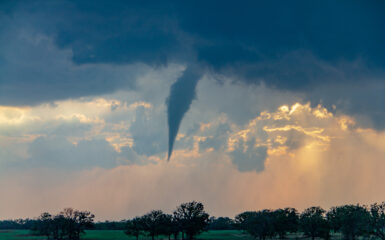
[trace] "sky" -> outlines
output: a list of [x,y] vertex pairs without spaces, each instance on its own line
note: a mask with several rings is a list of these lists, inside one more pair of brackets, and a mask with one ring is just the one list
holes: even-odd
[[55,213],[66,207],[92,211],[98,220],[112,220],[127,219],[158,208],[170,213],[181,203],[194,200],[202,202],[211,215],[233,217],[242,211],[269,208],[295,207],[300,210],[312,206],[328,207],[344,204],[368,204],[385,200],[385,73],[385,2],[381,1],[195,1],[14,1],[2,0],[0,4],[0,219],[35,217],[46,211]]

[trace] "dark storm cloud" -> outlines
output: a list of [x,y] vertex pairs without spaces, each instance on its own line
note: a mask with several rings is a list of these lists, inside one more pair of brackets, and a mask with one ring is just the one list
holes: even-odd
[[162,16],[155,15],[156,10],[150,11],[144,6],[138,6],[134,8],[117,4],[106,5],[96,1],[89,5],[85,2],[56,1],[52,2],[40,1],[20,2],[12,1],[12,4],[7,1],[0,3],[0,9],[6,9],[0,12],[0,105],[31,105],[55,100],[115,92],[118,89],[130,89],[135,88],[137,74],[146,70],[143,64],[154,66],[160,66],[167,62],[167,50],[173,46],[176,38],[166,32],[171,28],[166,27]]
[[[296,90],[319,85],[333,73],[312,63],[306,63],[308,55],[338,67],[340,62],[349,62],[361,57],[371,73],[383,69],[385,64],[385,49],[382,45],[385,40],[385,30],[383,32],[385,3],[380,1],[324,1],[320,2],[308,1],[263,1],[245,1],[236,5],[233,1],[168,1],[164,2],[152,1],[109,1],[66,1],[44,2],[14,4],[14,13],[10,15],[9,4],[4,15],[10,18],[8,24],[17,21],[29,21],[37,29],[54,38],[56,45],[65,49],[71,49],[73,53],[72,59],[76,64],[93,63],[113,63],[117,64],[142,62],[151,65],[159,66],[171,61],[188,64],[197,61],[210,67],[217,71],[223,71],[229,68],[248,82],[257,83],[262,79],[269,85],[284,89]],[[300,51],[299,57],[286,59],[286,55]],[[277,68],[285,68],[284,74],[274,74]],[[269,68],[260,63],[272,62]],[[308,53],[302,61],[301,51]]]
[[0,105],[31,105],[63,99],[74,98],[90,95],[97,95],[114,92],[116,89],[125,88],[135,88],[135,77],[142,72],[148,68],[142,65],[122,66],[118,66],[102,64],[94,64],[76,65],[71,61],[72,51],[67,49],[58,49],[50,37],[48,37],[22,21],[12,21],[8,18],[4,18],[5,25],[0,26]]
[[[296,1],[147,1],[85,1],[23,2],[3,4],[5,10],[1,14],[1,20],[8,24],[0,26],[1,43],[9,43],[12,39],[13,29],[28,28],[52,38],[57,48],[71,50],[71,61],[79,66],[91,63],[128,64],[142,63],[157,67],[172,62],[197,65],[218,73],[231,74],[241,81],[251,84],[264,83],[270,87],[302,93],[306,101],[311,99],[313,103],[335,101],[355,107],[345,108],[358,115],[367,115],[372,119],[385,118],[383,94],[376,98],[371,97],[372,89],[358,93],[345,86],[370,84],[384,86],[385,52],[384,43],[385,1]],[[23,57],[27,54],[39,56],[38,52],[17,52],[18,46],[11,45],[11,53],[0,58],[0,69],[4,72],[0,82],[1,104],[27,104],[72,97],[100,94],[135,86],[135,77],[121,81],[119,77],[111,79],[107,76],[77,73],[72,76],[62,69],[52,73],[45,69],[44,64],[24,68],[12,61],[14,55]],[[184,76],[172,86],[168,102],[169,144],[169,156],[182,119],[193,99],[198,78]],[[357,96],[365,98],[370,107],[365,104],[356,104]],[[9,46],[2,44],[1,53],[9,51]],[[329,96],[328,89],[333,89],[336,94]],[[33,86],[32,91],[17,91]],[[385,124],[374,124],[381,129]],[[371,104],[374,100],[381,103]]]
[[235,62],[256,62],[267,56],[275,56],[294,49],[310,49],[317,56],[325,60],[354,59],[358,56],[367,56],[373,64],[384,63],[383,57],[385,52],[383,48],[379,49],[380,44],[385,40],[385,33],[381,29],[384,23],[384,17],[382,13],[385,8],[385,3],[378,1],[325,1],[320,2],[308,1],[247,1],[237,5],[232,1],[223,1],[219,4],[212,1],[204,5],[195,2],[185,6],[189,11],[183,12],[181,19],[181,27],[186,31],[202,37],[206,41],[198,47],[199,58],[217,67],[233,64]]
[[49,32],[54,34],[57,45],[63,48],[71,48],[74,52],[73,61],[80,64],[94,62],[121,63],[128,63],[143,62],[153,65],[157,65],[166,64],[170,51],[178,46],[178,40],[175,35],[175,30],[171,17],[166,13],[169,5],[155,2],[149,3],[141,1],[130,1],[128,5],[126,1],[71,1],[66,3],[68,6],[61,11],[59,16],[52,16],[56,25],[49,27]]

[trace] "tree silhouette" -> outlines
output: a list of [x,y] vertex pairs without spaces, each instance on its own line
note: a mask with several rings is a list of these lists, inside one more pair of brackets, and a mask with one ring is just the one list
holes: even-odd
[[216,217],[211,217],[209,220],[209,224],[208,229],[211,230],[230,230],[235,228],[235,221],[230,218],[226,217],[222,217],[214,218]]
[[376,203],[371,205],[370,210],[370,217],[371,233],[375,236],[382,239],[383,240],[385,239],[385,201],[379,204]]
[[94,215],[87,211],[81,211],[75,210],[71,208],[66,208],[61,212],[57,215],[53,216],[48,213],[43,213],[36,222],[36,224],[32,230],[38,234],[41,235],[47,236],[48,240],[51,237],[56,240],[68,239],[71,240],[80,240],[80,234],[84,232],[85,229],[91,227],[93,223]]
[[370,214],[367,209],[363,206],[357,205],[345,205],[343,206],[334,207],[328,212],[327,216],[331,223],[335,231],[339,231],[343,234],[345,239],[353,240],[360,236],[369,236],[370,232]]
[[143,224],[143,230],[148,233],[152,240],[154,240],[156,236],[158,236],[162,231],[162,222],[164,217],[164,213],[160,210],[154,210],[150,212],[141,217],[141,220]]
[[287,208],[283,209],[278,209],[274,211],[273,212],[273,221],[274,233],[278,235],[281,239],[285,238],[287,233],[290,232],[292,233],[297,232],[299,219],[297,210],[293,208]]
[[319,207],[311,207],[306,209],[305,209],[303,213],[300,215],[300,224],[301,228],[305,235],[309,236],[313,240],[317,237],[328,239],[330,238],[330,231],[329,224],[325,217],[325,210]]
[[34,225],[32,229],[32,231],[34,231],[41,235],[45,236],[49,239],[52,233],[51,228],[52,230],[52,215],[47,212],[44,213],[42,213],[37,221]]
[[174,217],[181,226],[182,234],[185,232],[189,240],[194,239],[195,236],[203,231],[208,224],[209,216],[204,210],[203,204],[198,202],[192,201],[194,202],[185,203],[181,204],[174,212]]
[[169,214],[163,214],[163,215],[160,220],[160,234],[163,235],[167,236],[169,240],[171,239],[171,236],[174,232],[174,227],[173,216]]
[[241,229],[245,231],[254,237],[263,240],[267,238],[268,237],[273,237],[274,235],[274,220],[273,213],[269,210],[261,210],[263,211],[253,212],[246,212],[242,213],[237,216],[236,215],[236,220],[239,225]]
[[143,230],[143,224],[141,218],[137,217],[134,218],[134,219],[127,221],[126,230],[125,229],[125,234],[136,237],[136,239],[139,239],[139,237],[141,234]]

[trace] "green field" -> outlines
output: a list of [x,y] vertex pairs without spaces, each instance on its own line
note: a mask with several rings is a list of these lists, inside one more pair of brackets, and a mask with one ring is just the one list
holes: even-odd
[[[125,235],[123,231],[115,230],[87,230],[86,233],[82,237],[82,239],[89,240],[113,240],[117,239],[126,240],[134,240],[134,237],[129,237]],[[252,239],[240,231],[234,230],[221,230],[216,231],[205,232],[198,236],[197,239],[218,240],[231,240],[246,239],[244,240]],[[43,236],[34,236],[30,234],[29,230],[0,230],[0,240],[34,240],[47,239]],[[151,239],[148,237],[142,237],[139,239]],[[160,237],[157,239],[167,239],[166,237],[162,238]]]
[[[220,230],[216,231],[213,231],[205,232],[198,236],[197,239],[218,240],[224,240],[251,239],[248,236],[239,231],[235,230],[226,230],[218,231]],[[83,239],[92,240],[105,240],[124,239],[128,240],[129,239],[134,239],[136,238],[126,236],[123,231],[105,230],[89,230],[85,232],[87,233],[83,236]],[[142,237],[139,239],[151,239],[148,237]],[[164,239],[169,239],[165,237],[164,237]],[[163,238],[158,238],[161,239]]]
[[[253,240],[250,236],[241,232],[237,230],[218,230],[212,231],[205,232],[198,236],[197,239],[204,240]],[[135,240],[135,237],[130,237],[124,234],[124,231],[116,230],[87,230],[85,234],[80,238],[86,240],[116,240],[114,239],[123,240]],[[46,237],[42,236],[37,236],[31,235],[30,230],[0,230],[0,240],[46,240]],[[303,238],[302,234],[288,234],[288,240],[294,240],[298,239],[305,240],[309,238]],[[333,234],[331,239],[338,240],[342,239],[342,236],[339,234]],[[143,236],[139,239],[148,240],[152,238]],[[164,237],[160,237],[156,239],[169,239]]]
[[45,239],[45,237],[39,236],[33,236],[31,235],[29,230],[0,230],[0,240],[23,240],[32,239],[34,240]]

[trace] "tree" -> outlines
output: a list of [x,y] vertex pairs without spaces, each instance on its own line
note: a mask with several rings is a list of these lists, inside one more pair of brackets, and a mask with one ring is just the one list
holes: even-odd
[[143,224],[141,218],[137,217],[134,218],[134,219],[127,221],[126,230],[125,229],[125,234],[131,236],[135,236],[137,240],[138,239],[143,230]]
[[74,239],[76,240],[80,239],[80,234],[84,233],[84,231],[87,227],[88,228],[92,227],[94,219],[95,216],[90,212],[88,211],[79,211],[75,210],[74,213],[74,217],[73,219],[75,223],[74,228]]
[[248,211],[240,214],[235,217],[236,223],[240,229],[245,231],[254,237],[263,240],[269,237],[274,237],[274,213],[270,210],[263,210],[258,212],[252,211]]
[[298,221],[299,219],[297,210],[293,208],[287,208],[283,209],[278,209],[272,212],[273,218],[273,224],[274,230],[273,228],[274,233],[278,235],[281,239],[285,238],[287,232],[296,232],[298,228]]
[[203,231],[208,224],[209,216],[204,210],[203,204],[198,202],[192,201],[194,202],[185,203],[181,204],[174,212],[174,217],[179,223],[181,227],[182,233],[186,233],[189,240],[193,239],[198,234]]
[[255,217],[256,213],[255,211],[247,211],[242,213],[241,213],[236,216],[235,219],[235,225],[238,229],[242,230],[247,231],[248,227],[247,225],[251,222],[249,221],[254,215]]
[[143,226],[143,230],[148,233],[149,236],[151,236],[152,240],[156,239],[155,238],[155,236],[157,236],[162,232],[162,228],[161,224],[163,220],[164,216],[164,213],[160,210],[154,210],[150,212],[141,217],[141,219]]
[[233,220],[227,217],[218,217],[220,218],[211,217],[209,220],[209,224],[208,229],[211,230],[230,230],[234,229],[234,226],[235,224]]
[[122,220],[120,221],[110,221],[98,222],[93,224],[93,229],[100,230],[126,230],[127,228],[127,220]]
[[375,203],[371,205],[370,210],[370,216],[371,234],[372,234],[377,237],[382,239],[383,240],[385,239],[385,201],[380,204]]
[[177,240],[179,233],[182,232],[182,227],[181,223],[174,215],[172,218],[172,235],[174,236],[174,240]]
[[57,240],[61,240],[65,238],[67,238],[70,240],[72,240],[73,239],[71,233],[72,229],[70,229],[72,226],[70,219],[66,217],[61,213],[54,216],[53,215],[52,224],[52,233],[53,239]]
[[169,240],[171,239],[171,236],[174,232],[174,227],[173,216],[169,214],[163,214],[163,216],[161,216],[159,224],[160,230],[160,235],[164,235],[168,237]]
[[36,234],[46,236],[48,240],[49,238],[52,233],[51,228],[52,230],[52,215],[47,212],[43,212],[45,213],[42,213],[36,222],[32,230],[36,233]]
[[355,237],[361,236],[370,235],[370,214],[367,209],[363,206],[357,205],[345,205],[343,206],[334,207],[328,212],[327,216],[329,220],[333,227],[334,231],[341,231],[345,239],[353,240],[357,238]]
[[71,208],[66,208],[61,212],[57,215],[53,216],[48,213],[44,213],[39,217],[33,230],[38,234],[46,236],[49,238],[51,237],[56,240],[68,239],[71,240],[80,240],[80,234],[83,233],[86,228],[91,227],[92,223],[93,223],[94,215],[87,211],[82,211],[74,210]]
[[252,235],[252,236],[257,237],[262,240],[264,240],[268,237],[273,237],[274,235],[274,228],[273,215],[272,211],[268,210],[264,209],[266,210],[259,211],[249,219],[247,219],[247,232]]
[[303,232],[314,240],[317,237],[328,239],[330,238],[330,231],[329,224],[325,217],[325,210],[319,207],[311,207],[306,209],[305,209],[303,213],[300,215],[300,225]]

